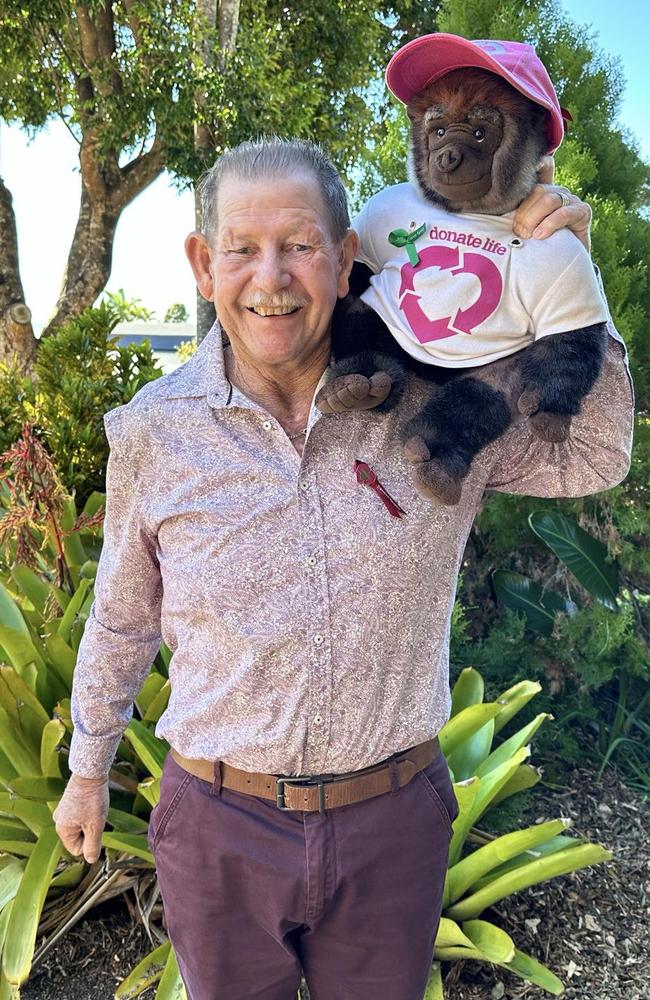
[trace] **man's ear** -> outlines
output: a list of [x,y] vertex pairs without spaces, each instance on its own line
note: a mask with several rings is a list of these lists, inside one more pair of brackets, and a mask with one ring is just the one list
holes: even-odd
[[211,252],[205,236],[197,231],[192,231],[185,240],[185,251],[193,272],[198,290],[206,300],[213,301],[214,283],[210,267],[211,263]]
[[356,256],[359,250],[359,238],[355,230],[349,229],[346,233],[341,243],[339,254],[339,275],[337,289],[338,298],[343,298],[349,293],[349,276]]

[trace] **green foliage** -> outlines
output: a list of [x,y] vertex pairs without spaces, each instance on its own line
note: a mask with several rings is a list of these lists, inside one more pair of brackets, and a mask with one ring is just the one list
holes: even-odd
[[154,312],[142,305],[140,299],[128,299],[125,294],[124,289],[120,288],[117,292],[104,292],[104,300],[110,307],[113,313],[119,322],[139,320],[147,321],[155,318]]
[[101,151],[119,149],[130,155],[151,146],[153,135],[165,151],[165,166],[176,174],[181,184],[200,175],[208,163],[194,147],[194,125],[205,124],[214,140],[216,152],[253,135],[270,132],[315,138],[327,144],[343,170],[351,169],[377,119],[375,105],[366,100],[365,89],[372,80],[380,80],[387,54],[396,48],[405,30],[420,30],[438,4],[410,2],[378,4],[365,0],[301,3],[296,0],[281,3],[244,0],[240,6],[236,48],[231,54],[222,52],[217,30],[200,19],[191,0],[169,5],[156,0],[139,0],[138,5],[111,4],[115,52],[89,61],[81,51],[82,16],[90,14],[93,24],[100,24],[95,4],[51,3],[41,0],[27,5],[16,0],[6,0],[0,18],[0,117],[35,129],[59,114],[78,138],[90,127]]
[[108,448],[102,417],[109,410],[130,400],[140,387],[162,374],[149,344],[120,346],[111,334],[120,318],[111,305],[105,302],[96,308],[85,310],[79,317],[64,324],[57,333],[44,339],[40,346],[33,378],[21,378],[12,367],[0,366],[0,452],[8,448],[19,435],[21,422],[28,421],[35,425],[39,436],[53,458],[60,478],[69,492],[74,492],[81,505],[94,490],[103,490]]
[[188,341],[183,341],[177,346],[176,351],[181,361],[184,362],[188,360],[194,354],[198,348],[197,341],[195,340],[186,340]]
[[180,303],[174,303],[167,308],[164,317],[164,323],[182,323],[187,322],[189,318],[189,314],[184,304]]

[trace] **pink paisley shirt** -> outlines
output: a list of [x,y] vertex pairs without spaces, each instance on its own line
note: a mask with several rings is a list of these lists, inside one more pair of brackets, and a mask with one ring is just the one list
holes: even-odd
[[[476,457],[457,508],[434,506],[415,492],[397,433],[399,424],[419,408],[429,387],[413,378],[403,403],[387,417],[369,412],[323,416],[312,406],[304,451],[300,457],[277,421],[226,381],[219,328],[216,324],[188,363],[142,388],[131,402],[106,414],[105,425],[110,445],[104,539],[92,606],[78,654],[72,696],[73,733],[69,761],[72,772],[93,778],[107,775],[162,638],[171,653],[169,702],[154,731],[185,756],[223,760],[242,769],[292,775],[359,770],[436,734],[449,716],[448,642],[458,572],[468,534],[486,489],[545,496],[580,496],[618,484],[628,470],[632,419],[632,393],[623,347],[612,330],[606,364],[565,445],[542,444],[532,436],[524,419]],[[406,514],[394,518],[372,488],[356,482],[354,460],[366,462]]]

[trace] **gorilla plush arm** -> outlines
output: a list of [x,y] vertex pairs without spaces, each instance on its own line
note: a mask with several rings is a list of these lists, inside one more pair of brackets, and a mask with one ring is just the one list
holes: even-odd
[[[459,371],[417,362],[400,348],[379,316],[354,295],[338,301],[332,325],[333,380],[320,392],[317,404],[327,412],[340,411],[348,407],[331,405],[339,387],[357,375],[369,380],[380,371],[387,372],[392,382],[388,396],[375,408],[386,413],[398,403],[404,391],[407,369],[438,386],[423,410],[402,429],[407,458],[415,464],[416,485],[423,494],[452,505],[460,499],[462,482],[476,453],[503,434],[518,412],[529,415],[536,434],[544,440],[560,442],[568,436],[571,416],[579,413],[581,400],[591,390],[602,367],[607,340],[606,324],[598,324],[544,337],[523,350],[491,364]],[[352,278],[353,293],[360,294],[371,273],[362,265],[355,265]]]

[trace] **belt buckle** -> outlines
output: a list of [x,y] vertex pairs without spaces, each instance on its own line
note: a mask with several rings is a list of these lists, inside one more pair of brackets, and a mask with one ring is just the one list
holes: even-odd
[[286,805],[284,789],[286,784],[298,787],[318,787],[318,795],[319,813],[325,812],[325,795],[324,788],[326,779],[320,776],[317,778],[294,778],[276,777],[276,806],[281,811],[296,811]]

